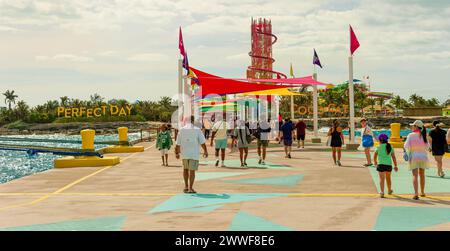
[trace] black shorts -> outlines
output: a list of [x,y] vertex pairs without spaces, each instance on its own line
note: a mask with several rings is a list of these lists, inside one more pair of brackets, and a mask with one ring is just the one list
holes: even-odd
[[305,139],[305,135],[297,135],[297,140],[301,140],[304,141]]
[[384,165],[381,164],[377,165],[377,171],[380,172],[392,172],[392,166],[390,165]]

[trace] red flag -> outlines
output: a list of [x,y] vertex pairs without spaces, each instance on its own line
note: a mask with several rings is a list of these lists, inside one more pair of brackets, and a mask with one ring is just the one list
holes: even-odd
[[358,49],[360,45],[358,40],[350,24],[350,51],[352,56],[354,52]]
[[183,40],[181,26],[179,29],[179,46],[180,54],[184,56],[185,58],[186,54],[185,51],[184,44]]

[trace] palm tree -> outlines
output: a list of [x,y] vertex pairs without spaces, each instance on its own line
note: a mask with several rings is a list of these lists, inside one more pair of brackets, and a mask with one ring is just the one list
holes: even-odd
[[368,98],[367,100],[367,104],[371,106],[372,116],[374,113],[374,105],[376,105],[376,100],[372,98]]
[[60,105],[64,107],[66,107],[68,105],[69,97],[67,96],[62,96],[64,97],[60,97]]
[[8,105],[9,110],[13,109],[11,107],[11,103],[14,103],[15,105],[15,102],[18,97],[14,92],[16,91],[12,90],[12,91],[9,90],[2,94],[5,96],[5,104],[9,104]]
[[102,105],[104,98],[99,95],[100,94],[95,93],[92,95],[90,95],[90,98],[91,104],[99,106]]
[[24,100],[20,100],[17,104],[15,111],[16,114],[18,119],[25,120],[27,117],[29,113],[29,107]]

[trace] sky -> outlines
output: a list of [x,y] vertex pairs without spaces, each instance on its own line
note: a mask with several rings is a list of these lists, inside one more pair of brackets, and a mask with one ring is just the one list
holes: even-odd
[[108,99],[124,98],[130,101],[143,100],[158,100],[160,96],[175,96],[177,89],[178,27],[182,27],[185,46],[189,56],[190,65],[216,75],[234,78],[244,78],[249,61],[251,18],[265,17],[271,19],[273,32],[279,39],[273,47],[274,69],[288,74],[291,62],[296,76],[311,76],[313,69],[312,58],[315,47],[324,68],[318,70],[318,81],[338,84],[348,79],[349,34],[348,25],[352,25],[361,45],[354,55],[354,78],[370,77],[372,90],[390,92],[406,97],[414,93],[430,98],[435,97],[442,101],[450,98],[450,0],[421,1],[417,0],[334,0],[301,0],[125,0],[0,0],[0,93],[10,89],[15,90],[19,97],[32,106],[63,96],[88,100],[90,94],[97,93]]

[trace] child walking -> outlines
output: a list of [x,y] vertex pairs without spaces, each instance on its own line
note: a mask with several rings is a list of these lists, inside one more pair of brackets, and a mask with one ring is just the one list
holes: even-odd
[[385,182],[386,180],[389,195],[393,193],[391,183],[392,161],[394,164],[394,169],[397,173],[398,169],[394,150],[388,142],[388,136],[385,134],[380,134],[378,138],[380,142],[378,146],[375,151],[374,158],[374,163],[379,173],[380,185],[380,197],[384,199],[384,194]]
[[167,127],[164,123],[161,127],[161,131],[158,133],[156,146],[157,148],[161,153],[162,162],[162,166],[168,166],[168,153],[170,149],[173,144],[173,142],[171,138],[170,132]]

